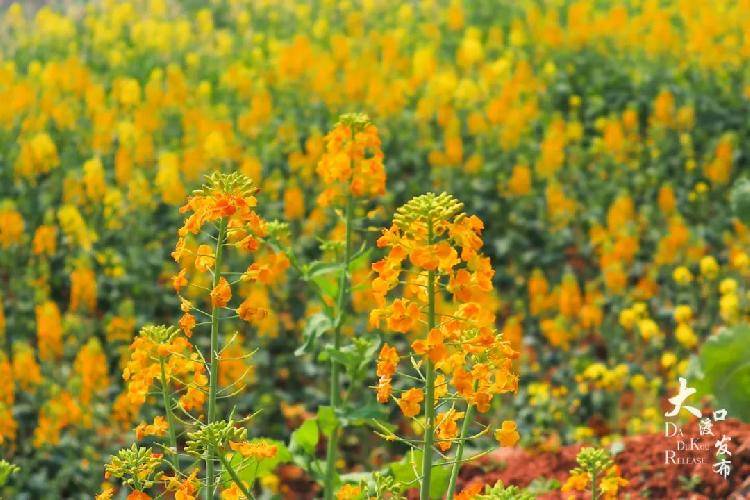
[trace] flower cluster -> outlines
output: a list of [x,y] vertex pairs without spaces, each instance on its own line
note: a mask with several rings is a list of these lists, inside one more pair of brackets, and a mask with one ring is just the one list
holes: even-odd
[[366,115],[357,114],[342,115],[337,125],[325,136],[325,151],[317,165],[317,172],[327,188],[318,196],[319,203],[324,206],[332,204],[335,199],[349,194],[355,197],[373,197],[384,194],[386,177],[380,138],[377,129]]
[[[145,491],[163,479],[165,489],[175,492],[177,498],[195,498],[199,483],[197,469],[185,476],[180,469],[180,437],[185,436],[184,452],[205,463],[205,488],[212,491],[220,484],[215,463],[220,462],[233,479],[231,484],[222,484],[223,496],[242,495],[249,497],[248,486],[239,477],[225,457],[228,453],[258,461],[272,459],[277,451],[272,443],[247,442],[244,421],[218,420],[218,399],[243,390],[252,371],[243,336],[238,333],[224,338],[224,322],[235,317],[256,325],[269,314],[248,291],[248,287],[273,285],[279,281],[289,263],[284,255],[262,247],[267,233],[267,224],[255,211],[256,197],[251,181],[243,175],[215,173],[208,177],[208,183],[189,197],[181,212],[189,214],[178,233],[178,240],[172,255],[181,268],[172,278],[172,286],[178,294],[183,315],[176,326],[145,326],[132,343],[123,374],[127,389],[115,404],[113,416],[123,424],[129,424],[147,400],[153,386],[161,391],[161,401],[165,415],[156,415],[151,423],[142,422],[135,429],[136,439],[168,439],[167,453],[156,465],[169,462],[176,474],[159,476],[154,472],[157,467],[140,449],[123,450],[108,466],[108,472],[134,488],[133,494],[147,499]],[[227,272],[231,256],[225,251],[233,247],[244,261],[252,253],[256,257],[243,272]],[[192,343],[195,328],[210,324],[209,351],[204,354],[199,348],[202,338]],[[147,463],[150,469],[133,474],[124,467],[131,462],[132,468]],[[234,296],[248,295],[238,305],[230,307]],[[127,320],[123,315],[116,324],[114,328],[127,327]],[[195,315],[201,315],[205,321],[198,323]],[[177,413],[190,419],[184,422]],[[213,246],[203,243],[213,240]]]
[[[243,255],[260,252],[263,238],[267,235],[266,222],[254,211],[257,201],[254,195],[256,190],[248,178],[240,174],[226,174],[216,173],[211,176],[207,185],[190,197],[180,211],[189,214],[179,232],[179,238],[172,256],[182,269],[172,279],[173,288],[180,296],[183,315],[179,322],[180,327],[187,337],[191,336],[197,322],[194,312],[200,313],[202,304],[197,306],[182,294],[182,290],[189,285],[189,272],[198,284],[207,273],[215,279],[208,298],[208,308],[228,309],[233,296],[232,285],[258,283],[267,286],[277,281],[289,264],[284,255],[271,252],[261,255],[255,262],[250,264],[238,280],[230,282],[215,265],[218,255],[223,252],[225,246],[234,247]],[[268,310],[258,306],[258,301],[248,296],[231,309],[242,319],[252,324],[259,324],[268,314]],[[203,228],[208,223],[215,224],[218,241],[214,246],[197,242]]]
[[[437,447],[443,451],[448,450],[458,433],[458,423],[465,415],[448,402],[460,398],[483,414],[489,411],[493,396],[517,390],[518,380],[512,364],[517,354],[495,328],[495,301],[492,282],[494,272],[488,258],[481,253],[483,224],[479,217],[461,214],[462,204],[448,194],[428,194],[415,198],[397,210],[393,225],[384,231],[377,244],[388,251],[386,257],[371,265],[376,275],[371,287],[378,307],[371,311],[370,326],[404,334],[411,343],[410,356],[415,367],[433,365],[436,371],[433,402],[427,403],[442,409],[436,420]],[[393,380],[402,358],[394,345],[387,343],[382,346],[377,364],[378,386],[378,400],[385,404],[393,395]],[[413,387],[402,391],[395,399],[405,416],[414,417],[422,413],[425,396],[423,388]],[[397,297],[389,298],[389,294],[401,290]]]
[[[582,448],[576,458],[579,466],[571,471],[571,475],[561,489],[563,493],[570,492],[583,492],[589,490],[593,492],[593,498],[600,498],[604,500],[613,500],[620,497],[619,492],[620,488],[630,483],[620,476],[619,468],[603,450],[592,448]],[[568,497],[570,499],[578,498],[575,494]]]
[[[14,384],[4,384],[0,390],[0,444],[15,440],[18,424],[13,416],[13,407],[16,397],[14,388]],[[12,380],[13,375],[12,366],[4,352],[0,354],[0,375],[6,380]]]
[[127,384],[125,394],[131,408],[130,412],[135,415],[144,403],[153,385],[161,379],[161,364],[164,363],[165,375],[168,383],[180,393],[179,404],[186,411],[202,410],[206,400],[205,394],[208,381],[205,367],[194,347],[186,337],[178,335],[178,331],[174,327],[154,326],[149,325],[142,328],[139,334],[130,346],[130,355],[123,371],[123,378]]

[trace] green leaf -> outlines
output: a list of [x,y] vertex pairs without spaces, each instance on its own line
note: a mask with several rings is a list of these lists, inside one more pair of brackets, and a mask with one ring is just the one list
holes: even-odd
[[332,432],[338,427],[339,423],[333,408],[329,406],[320,406],[318,409],[317,419],[322,432],[326,437],[330,437]]
[[695,387],[700,395],[713,394],[719,407],[727,409],[729,416],[738,418],[746,422],[750,422],[750,368],[750,325],[744,324],[721,330],[718,334],[708,338],[701,348],[699,355],[701,373],[695,383]]
[[326,359],[330,359],[342,365],[352,380],[360,380],[365,374],[377,349],[377,343],[366,339],[358,338],[351,344],[337,349],[330,345],[325,348]]
[[[375,421],[387,421],[388,412],[382,404],[371,402],[367,404],[349,408],[346,408],[346,412],[341,418],[347,426],[354,425],[369,425],[378,430],[381,430],[381,427],[377,425]],[[392,424],[387,424],[387,428],[393,428]]]
[[[402,460],[391,464],[390,468],[396,482],[401,484],[402,491],[411,488],[418,487],[418,478],[421,474],[423,452],[419,450],[412,450],[406,454]],[[446,464],[438,464],[433,465],[432,469],[430,487],[430,499],[441,499],[447,490],[450,477],[450,467]]]
[[395,462],[390,465],[390,468],[396,482],[402,484],[402,491],[417,486],[416,482],[421,470],[422,458],[422,452],[413,450],[407,453],[400,462]]
[[[259,460],[253,457],[244,457],[239,453],[232,453],[229,462],[236,472],[239,478],[251,485],[257,479],[271,474],[279,464],[290,462],[292,460],[292,456],[288,448],[280,441],[262,438],[250,440],[249,443],[262,442],[275,444],[277,448],[277,453],[273,458],[263,459]],[[222,473],[222,480],[226,482],[232,481],[228,473],[225,469]]]
[[[308,470],[311,474],[314,480],[320,484],[324,484],[325,480],[326,463],[325,460],[318,459],[310,462]],[[338,474],[334,474],[334,487],[341,483]]]
[[344,474],[340,475],[341,483],[351,483],[358,484],[363,482],[372,484],[375,472],[371,471],[367,472],[351,472]]
[[743,178],[736,181],[731,191],[730,198],[731,207],[735,215],[745,224],[750,224],[750,180],[746,178]]
[[309,455],[313,455],[319,440],[319,434],[317,418],[307,420],[296,430],[292,434],[290,447],[293,451],[297,449],[301,449]]
[[451,468],[447,465],[436,465],[432,467],[432,475],[430,487],[430,496],[434,499],[442,499],[447,491],[449,485]]
[[336,299],[338,292],[338,280],[330,278],[325,275],[319,275],[309,281],[314,283],[318,288],[321,295],[321,299],[327,297],[330,299]]
[[331,319],[325,314],[319,312],[310,317],[304,327],[303,334],[304,343],[295,351],[295,355],[300,356],[313,350],[316,340],[323,334],[332,329],[333,325]]
[[331,345],[326,347],[326,351],[328,358],[342,365],[348,370],[353,367],[358,363],[359,358],[351,346],[347,346],[337,349]]
[[363,243],[359,250],[356,251],[350,258],[350,262],[349,267],[350,271],[355,270],[361,267],[366,264],[369,258],[371,252],[371,248],[367,247],[367,245]]
[[329,263],[318,261],[316,261],[311,264],[305,269],[305,274],[303,278],[307,281],[336,272],[340,271],[342,267],[341,263]]

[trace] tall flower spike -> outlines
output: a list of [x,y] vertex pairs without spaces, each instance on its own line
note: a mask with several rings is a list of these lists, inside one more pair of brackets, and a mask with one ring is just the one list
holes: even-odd
[[341,115],[339,123],[325,136],[326,149],[317,166],[317,172],[327,188],[318,196],[319,203],[324,206],[330,205],[337,199],[349,195],[360,198],[373,197],[384,194],[386,177],[380,140],[377,129],[363,113]]
[[[232,297],[231,285],[222,275],[223,255],[227,246],[233,245],[244,251],[255,252],[260,248],[259,238],[265,237],[265,223],[254,211],[257,201],[254,195],[257,191],[249,178],[239,173],[214,172],[209,176],[205,185],[195,191],[180,211],[191,212],[179,232],[179,237],[173,256],[177,262],[182,264],[186,254],[195,256],[195,268],[197,272],[211,271],[212,287],[208,301],[210,305],[210,348],[207,356],[209,371],[209,385],[206,417],[208,427],[217,420],[217,401],[219,370],[220,328],[220,310],[227,307]],[[188,251],[186,239],[190,233],[199,237],[203,227],[207,222],[216,222],[217,230],[215,236],[216,243],[214,249],[207,245],[200,245],[195,252]],[[196,322],[193,312],[201,313],[191,302],[181,297],[184,314],[179,324],[187,336],[191,335]],[[218,450],[212,449],[206,455],[206,484],[209,491],[213,490],[216,479],[215,464],[212,456]],[[174,281],[177,292],[186,282],[184,266]]]
[[[243,297],[247,289],[275,284],[289,264],[286,256],[261,246],[266,235],[266,223],[255,211],[257,190],[250,179],[241,174],[216,172],[210,175],[202,187],[194,191],[180,211],[188,214],[178,233],[178,240],[172,256],[181,268],[172,279],[172,286],[179,296],[182,315],[178,326],[145,326],[130,347],[130,356],[123,373],[127,388],[122,398],[123,406],[127,406],[127,419],[132,420],[146,401],[153,385],[160,383],[164,416],[157,415],[151,424],[144,422],[137,427],[136,434],[139,440],[146,436],[167,437],[169,446],[162,446],[166,454],[154,463],[169,460],[176,475],[151,478],[150,470],[140,469],[142,462],[150,467],[142,449],[132,448],[115,457],[107,470],[140,493],[162,481],[167,491],[176,491],[192,497],[197,489],[197,468],[189,477],[180,472],[180,452],[177,439],[178,423],[185,423],[175,416],[175,407],[184,412],[199,411],[206,417],[194,418],[195,429],[187,433],[184,452],[197,454],[206,463],[203,487],[207,500],[212,500],[221,477],[225,471],[236,487],[249,499],[252,495],[226,458],[229,440],[244,441],[246,430],[238,427],[241,422],[221,420],[218,414],[218,385],[235,386],[243,380],[245,354],[238,334],[226,340],[221,338],[222,323],[236,314],[243,320],[256,324],[267,313],[250,295]],[[229,272],[226,255],[232,249],[256,256],[246,270]],[[205,354],[189,341],[194,329],[210,324],[210,347]],[[193,302],[200,293],[208,311],[196,306]],[[221,475],[217,473],[217,462],[224,469]],[[226,380],[234,373],[239,375],[233,380]],[[137,479],[148,475],[147,483]],[[231,276],[241,276],[233,281],[227,280]],[[212,284],[205,294],[207,281]]]
[[[377,246],[389,249],[384,259],[371,265],[376,275],[372,283],[372,291],[378,306],[370,312],[371,326],[408,335],[411,341],[410,359],[419,373],[414,379],[424,381],[424,388],[407,388],[394,398],[406,417],[415,418],[424,413],[423,460],[421,498],[429,498],[431,464],[434,447],[446,453],[454,442],[458,444],[449,487],[449,499],[455,490],[457,472],[474,412],[487,413],[494,395],[516,391],[518,377],[513,373],[512,360],[517,355],[495,328],[495,304],[492,281],[494,271],[488,258],[481,253],[483,223],[478,217],[464,215],[462,203],[447,193],[428,193],[412,199],[397,210],[391,227],[384,230]],[[401,358],[394,347],[385,344],[381,350],[377,365],[378,383],[376,387],[379,402],[384,403],[392,399],[393,381]],[[456,401],[465,400],[466,412],[458,411]],[[389,292],[401,289],[401,296],[388,298]]]
[[[361,198],[370,198],[385,193],[385,172],[379,136],[375,127],[365,114],[345,114],[326,137],[326,149],[317,166],[317,172],[326,187],[319,196],[318,201],[323,207],[335,203],[343,209],[345,226],[344,249],[341,264],[343,270],[340,274],[334,316],[330,318],[336,326],[333,333],[334,338],[333,349],[340,350],[342,342],[342,328],[352,296],[350,268],[353,250],[353,231],[355,204]],[[325,500],[332,500],[335,486],[335,469],[338,441],[339,427],[333,429],[327,446],[324,496]],[[332,357],[330,377],[330,404],[335,410],[339,404],[340,394],[339,374],[340,364]]]

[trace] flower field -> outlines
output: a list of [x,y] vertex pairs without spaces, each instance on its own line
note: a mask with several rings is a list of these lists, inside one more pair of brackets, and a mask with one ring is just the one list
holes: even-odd
[[338,499],[714,498],[750,494],[750,281],[750,0],[522,0],[341,0],[71,0],[0,5],[0,498]]

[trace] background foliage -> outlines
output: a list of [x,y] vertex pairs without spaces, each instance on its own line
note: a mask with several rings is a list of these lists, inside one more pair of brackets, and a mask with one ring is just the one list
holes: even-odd
[[[166,278],[175,271],[169,258],[180,218],[176,208],[209,171],[238,169],[257,181],[265,218],[291,220],[292,239],[299,255],[320,257],[319,239],[340,239],[339,220],[315,202],[320,190],[314,174],[324,135],[341,112],[366,111],[381,132],[388,173],[388,195],[371,214],[372,227],[379,227],[402,202],[429,189],[450,191],[486,222],[485,245],[495,266],[500,327],[522,352],[520,395],[496,413],[516,415],[525,445],[549,448],[568,442],[609,442],[621,435],[657,431],[662,422],[660,403],[700,350],[704,365],[714,357],[717,330],[746,320],[749,232],[733,215],[729,195],[737,179],[747,175],[750,3],[729,1],[424,2],[356,1],[347,2],[111,0],[33,8],[16,3],[2,10],[0,70],[0,329],[4,334],[0,370],[8,381],[0,392],[0,432],[4,456],[22,468],[14,483],[19,498],[86,496],[99,489],[105,456],[131,439],[127,432],[150,415],[130,415],[121,395],[121,361],[136,329],[148,322],[175,322],[180,311]],[[317,365],[294,354],[318,306],[308,301],[301,282],[292,275],[282,285],[256,295],[274,311],[257,330],[241,331],[246,352],[262,346],[252,360],[259,377],[241,397],[244,409],[263,410],[256,423],[265,435],[284,439],[326,394]],[[364,430],[344,441],[348,464],[377,462],[383,452]],[[347,334],[363,336],[367,323],[364,316]],[[746,345],[747,329],[734,329],[735,343]],[[363,261],[358,280],[366,284],[368,263]],[[363,313],[368,309],[366,296],[354,308]]]

